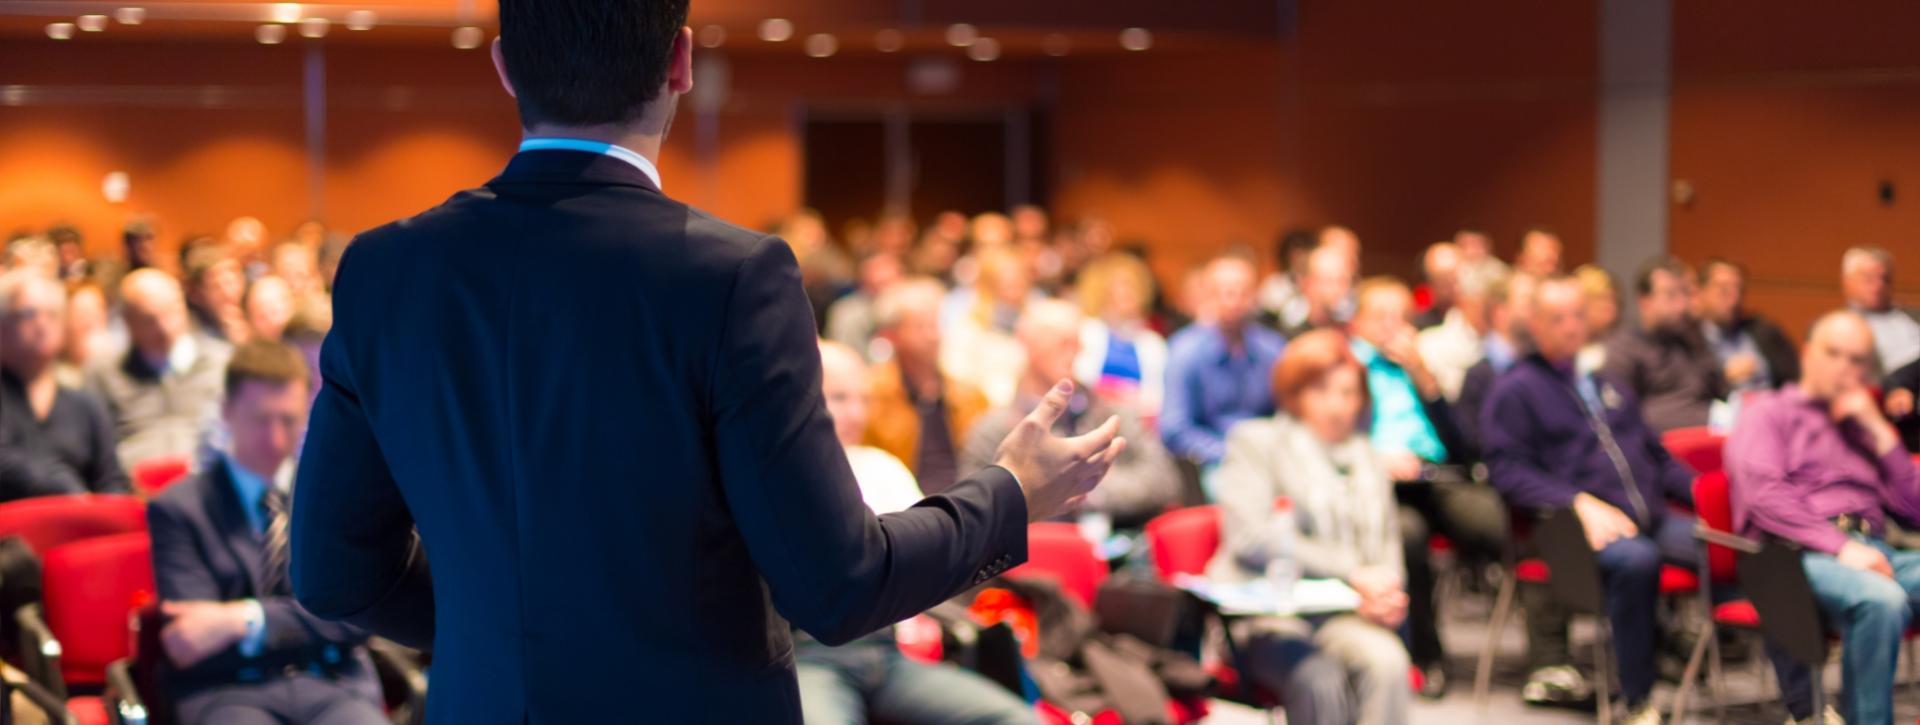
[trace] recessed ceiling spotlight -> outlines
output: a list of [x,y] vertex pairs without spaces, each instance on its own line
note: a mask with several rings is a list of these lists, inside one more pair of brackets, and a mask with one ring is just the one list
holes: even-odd
[[817,33],[808,36],[805,42],[805,51],[808,56],[816,58],[825,58],[834,55],[837,51],[837,38],[831,34],[823,33]]
[[455,29],[452,33],[451,40],[453,46],[458,49],[469,50],[480,47],[484,40],[484,33],[481,28],[474,26],[464,26]]
[[701,46],[709,49],[721,47],[726,41],[727,33],[723,25],[711,24],[703,27],[699,34],[699,41]]
[[289,24],[297,22],[303,15],[303,9],[301,3],[273,3],[269,10],[269,19],[276,23]]
[[66,40],[72,38],[76,29],[74,23],[68,22],[56,22],[46,25],[46,33],[51,39],[60,40]]
[[1050,33],[1042,40],[1042,49],[1046,55],[1054,57],[1063,57],[1070,53],[1072,46],[1071,37],[1061,33]]
[[346,16],[346,24],[349,30],[356,31],[364,31],[373,28],[377,21],[377,14],[370,10],[357,10],[349,12]]
[[310,17],[299,20],[298,29],[301,36],[311,39],[317,39],[325,37],[330,29],[330,20],[320,17]]
[[902,32],[896,29],[883,29],[876,33],[874,41],[876,49],[884,53],[892,53],[901,50],[904,45],[904,36]]
[[977,28],[969,23],[957,23],[949,26],[946,32],[946,39],[949,44],[958,47],[966,47],[971,45],[978,39],[979,35]]
[[758,30],[758,35],[763,41],[772,42],[783,42],[790,39],[794,33],[794,26],[791,21],[781,18],[771,18],[761,21]]
[[1001,48],[999,43],[996,39],[989,37],[982,37],[975,40],[967,49],[968,56],[975,61],[987,62],[995,60],[1000,56]]
[[77,17],[76,25],[81,31],[88,32],[102,32],[106,27],[109,19],[104,15],[90,14]]
[[143,24],[147,11],[142,7],[123,7],[116,10],[113,14],[115,20],[121,24],[131,26]]
[[282,43],[286,36],[286,26],[278,24],[264,24],[256,27],[255,38],[260,44],[275,45]]
[[1143,28],[1133,27],[1120,31],[1119,40],[1122,47],[1130,51],[1144,51],[1150,48],[1153,42],[1151,33]]

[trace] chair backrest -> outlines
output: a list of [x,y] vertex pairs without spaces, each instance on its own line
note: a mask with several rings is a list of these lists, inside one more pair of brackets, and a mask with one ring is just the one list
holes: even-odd
[[[1698,475],[1693,486],[1695,513],[1700,524],[1718,532],[1733,533],[1733,520],[1730,501],[1729,480],[1724,470]],[[1737,552],[1727,546],[1709,543],[1706,548],[1708,569],[1711,581],[1717,584],[1731,582],[1736,577],[1735,560]]]
[[1605,613],[1602,579],[1596,554],[1589,543],[1582,523],[1571,508],[1555,510],[1534,529],[1534,540],[1551,574],[1548,580],[1549,589],[1557,599],[1575,613],[1600,615]]
[[172,484],[186,477],[190,472],[190,462],[187,456],[160,456],[140,461],[132,466],[130,476],[136,489],[150,496],[156,495]]
[[1726,437],[1706,427],[1674,429],[1662,435],[1662,443],[1669,453],[1692,469],[1696,474],[1704,474],[1723,470]]
[[52,549],[64,544],[89,538],[147,531],[145,503],[134,497],[121,495],[79,495],[30,498],[0,504],[0,537],[18,536],[43,557]]
[[1208,505],[1182,509],[1163,514],[1149,521],[1145,529],[1156,571],[1162,580],[1170,580],[1176,574],[1201,575],[1220,547],[1221,513],[1217,506]]
[[1758,614],[1763,634],[1795,661],[1809,666],[1826,662],[1827,638],[1826,626],[1804,568],[1800,549],[1769,541],[1758,553],[1737,555],[1737,566],[1740,588],[1749,598]]
[[132,655],[132,613],[154,600],[156,588],[152,567],[149,536],[144,532],[92,538],[55,547],[45,553],[43,561],[43,604],[46,624],[62,645],[61,671],[68,684],[100,684],[108,664]]
[[1077,526],[1069,523],[1043,522],[1030,525],[1028,535],[1028,562],[1005,573],[1010,577],[1049,577],[1058,581],[1063,590],[1075,597],[1091,612],[1097,590],[1110,574],[1107,563],[1099,557],[1092,543],[1082,536]]

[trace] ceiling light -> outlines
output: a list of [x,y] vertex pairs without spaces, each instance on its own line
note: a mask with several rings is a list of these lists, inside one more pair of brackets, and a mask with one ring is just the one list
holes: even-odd
[[1071,38],[1061,33],[1051,33],[1044,38],[1042,43],[1043,53],[1053,57],[1062,57],[1068,55],[1071,50],[1072,44]]
[[1000,55],[1000,44],[992,37],[982,37],[975,40],[967,49],[967,53],[970,58],[976,61],[986,62],[996,60]]
[[901,50],[904,45],[904,37],[901,31],[894,29],[883,29],[876,33],[874,41],[876,49],[884,53],[892,53]]
[[772,18],[760,22],[758,34],[763,41],[772,42],[783,42],[791,38],[794,32],[793,22],[780,18]]
[[65,40],[69,39],[74,35],[75,29],[75,24],[68,22],[57,22],[46,25],[46,32],[49,37],[56,40]]
[[817,33],[807,37],[805,44],[805,51],[808,56],[816,58],[825,58],[834,55],[837,50],[837,38],[831,34]]
[[144,21],[146,14],[146,10],[141,7],[124,7],[116,10],[113,15],[115,20],[121,24],[130,26],[139,25]]
[[349,30],[356,31],[363,31],[371,29],[376,25],[377,15],[372,10],[356,10],[349,12],[346,16],[346,24]]
[[301,36],[311,39],[318,39],[326,36],[330,28],[330,22],[327,18],[315,17],[309,17],[299,21],[298,28]]
[[104,15],[91,14],[79,16],[76,23],[77,27],[82,31],[87,32],[100,32],[104,30],[109,19]]
[[956,23],[948,27],[946,33],[946,39],[949,44],[958,47],[967,47],[974,43],[979,36],[975,26],[965,23]]
[[1120,33],[1119,40],[1122,47],[1131,51],[1143,51],[1149,49],[1152,44],[1152,36],[1145,28],[1133,27],[1124,30]]
[[270,6],[269,19],[273,22],[278,23],[289,24],[297,22],[303,16],[303,9],[300,3],[275,3]]
[[273,45],[280,44],[286,37],[286,26],[278,24],[264,24],[257,27],[255,35],[257,42],[267,45]]
[[474,26],[464,26],[455,29],[452,34],[451,41],[454,47],[458,49],[467,50],[478,48],[484,41],[484,33],[481,28]]
[[725,27],[716,24],[704,26],[699,33],[699,42],[702,47],[709,48],[718,48],[724,44],[727,35]]

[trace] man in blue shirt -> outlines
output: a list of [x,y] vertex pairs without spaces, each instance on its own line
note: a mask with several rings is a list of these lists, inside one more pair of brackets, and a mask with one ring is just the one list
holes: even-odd
[[1210,261],[1204,272],[1203,294],[1197,320],[1170,339],[1166,390],[1160,420],[1161,433],[1170,451],[1208,470],[1218,462],[1225,451],[1224,434],[1235,422],[1273,414],[1270,374],[1286,343],[1281,335],[1254,322],[1256,269],[1250,260],[1229,254]]
[[1366,369],[1371,415],[1370,440],[1387,463],[1387,473],[1396,480],[1409,599],[1408,622],[1409,654],[1425,674],[1423,696],[1438,697],[1446,688],[1445,655],[1437,631],[1437,611],[1433,597],[1434,579],[1429,540],[1433,532],[1444,532],[1463,553],[1495,559],[1505,546],[1507,515],[1497,493],[1490,487],[1460,480],[1459,476],[1436,476],[1437,466],[1462,464],[1459,453],[1466,450],[1439,384],[1417,350],[1412,293],[1402,282],[1376,277],[1359,285],[1351,328],[1353,353]]
[[367,634],[354,626],[321,620],[291,598],[288,561],[288,492],[276,475],[288,461],[305,427],[310,396],[307,365],[298,350],[278,343],[255,341],[238,348],[227,368],[222,416],[230,432],[229,450],[208,462],[205,470],[168,488],[148,506],[155,576],[167,622],[160,635],[168,661],[160,683],[176,703],[181,722],[383,723],[380,690],[363,645]]

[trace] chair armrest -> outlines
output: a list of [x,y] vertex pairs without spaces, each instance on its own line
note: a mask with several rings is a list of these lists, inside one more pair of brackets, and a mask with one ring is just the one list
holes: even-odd
[[1710,544],[1724,546],[1739,552],[1750,554],[1758,553],[1762,547],[1760,542],[1701,524],[1697,524],[1693,533],[1695,538]]
[[66,725],[78,725],[79,721],[66,707],[64,701],[39,684],[30,681],[16,682],[8,680],[0,684],[0,707],[5,708],[8,722],[14,721],[13,706],[14,702],[13,693],[18,692],[29,702],[44,713],[48,722]]
[[378,638],[372,638],[367,641],[367,647],[377,670],[383,670],[392,674],[406,686],[405,707],[395,708],[393,712],[395,725],[421,725],[424,721],[428,682],[425,672],[402,645]]
[[966,607],[952,601],[946,601],[924,612],[926,616],[936,621],[945,633],[951,636],[962,646],[971,647],[977,640],[980,627],[973,620]]
[[63,652],[61,645],[44,620],[38,604],[27,604],[16,610],[15,619],[20,631],[21,643],[22,668],[33,681],[40,684],[62,702],[67,698],[67,689],[60,673],[60,662]]
[[110,664],[105,671],[106,681],[103,699],[110,723],[117,725],[145,725],[148,721],[148,712],[132,673],[132,662],[128,659],[120,659]]

